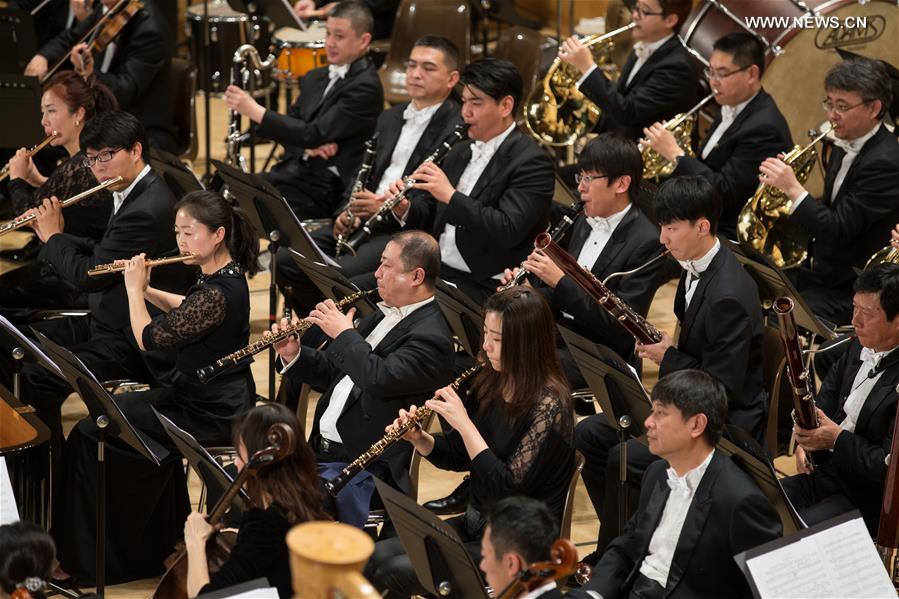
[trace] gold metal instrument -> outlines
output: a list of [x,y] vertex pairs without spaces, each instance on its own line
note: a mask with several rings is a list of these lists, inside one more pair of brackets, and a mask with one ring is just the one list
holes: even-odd
[[353,197],[357,194],[364,190],[371,172],[376,154],[377,140],[379,133],[376,131],[369,140],[365,141],[362,162],[356,173],[347,204],[346,203],[345,213],[347,228],[346,232],[339,235],[336,239],[335,255],[339,258],[346,248],[353,249],[346,245],[348,234],[354,232],[354,224],[356,217],[352,210]]
[[[110,186],[120,182],[122,177],[118,176],[105,181],[96,186],[60,202],[61,209],[75,204],[88,197]],[[0,236],[24,226],[37,218],[29,209],[29,212],[14,219],[0,226]]]
[[[263,62],[256,47],[251,44],[243,44],[235,51],[232,57],[232,83],[246,90],[250,83],[255,82],[257,77],[261,77],[261,71],[272,68],[277,62],[277,57],[271,53]],[[241,125],[241,115],[235,110],[230,110],[228,132],[226,139],[226,162],[230,165],[240,169],[245,173],[249,172],[247,163],[240,151]],[[255,86],[249,90],[251,95]],[[252,71],[248,66],[252,67]]]
[[[810,236],[806,231],[797,225],[790,223],[788,219],[792,202],[782,191],[768,184],[761,183],[752,197],[747,202],[739,214],[737,221],[737,234],[739,241],[748,243],[758,251],[769,257],[780,269],[797,268],[806,258]],[[797,145],[783,157],[783,161],[792,168],[799,183],[804,185],[818,157],[815,147],[831,130],[833,126],[823,126],[821,131],[804,149]]]
[[[542,144],[552,146],[568,146],[593,129],[600,117],[601,110],[577,89],[576,84],[581,76],[577,69],[556,57],[540,84],[536,86],[524,106],[524,122],[529,132]],[[635,25],[631,23],[605,34],[589,36],[582,39],[583,46],[591,48],[596,64],[613,79],[617,79],[618,72],[611,57],[615,38],[631,30]]]
[[892,264],[899,264],[899,249],[894,248],[892,245],[888,245],[873,254],[866,263],[865,270],[876,265],[889,263]]
[[[694,128],[697,120],[696,113],[716,95],[712,92],[687,112],[679,114],[664,123],[663,127],[673,134],[679,146],[683,149],[687,156],[694,157],[691,141]],[[677,163],[669,161],[647,145],[641,143],[641,151],[644,165],[643,174],[644,179],[657,183],[671,176]]]
[[[90,269],[87,274],[90,276],[96,276],[114,273],[125,272],[127,260],[120,260],[111,263],[101,264]],[[147,268],[156,267],[169,264],[180,263],[195,257],[195,253],[187,253],[176,256],[167,257],[156,259],[147,259],[145,262]]]
[[[42,141],[27,151],[27,157],[32,157],[45,147],[59,135],[58,131],[54,131]],[[10,176],[10,167],[7,163],[0,171],[0,182]]]

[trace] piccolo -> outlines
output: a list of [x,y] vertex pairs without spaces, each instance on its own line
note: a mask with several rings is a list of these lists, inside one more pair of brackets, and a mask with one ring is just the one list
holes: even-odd
[[[201,383],[207,383],[219,375],[250,356],[254,355],[293,335],[300,336],[313,325],[309,319],[304,319],[281,329],[277,334],[270,335],[243,348],[229,354],[219,359],[214,363],[197,370],[196,374]],[[375,290],[367,290],[350,294],[334,304],[338,309],[342,309],[372,294]]]
[[[58,131],[54,131],[41,142],[27,151],[27,157],[32,157],[45,147],[59,135]],[[0,182],[10,176],[10,167],[9,164],[0,169]]]
[[[417,409],[414,414],[401,425],[390,429],[382,438],[373,444],[361,455],[342,469],[336,477],[324,482],[324,486],[331,496],[335,497],[354,477],[391,446],[401,439],[407,432],[414,428],[423,426],[429,419],[433,410],[423,406]],[[464,372],[451,383],[450,387],[454,390],[458,390],[462,383],[473,375],[481,368],[483,364],[477,364]],[[432,399],[438,399],[435,394]]]
[[[104,189],[122,181],[122,177],[118,176],[105,181],[96,186],[60,202],[60,207],[65,208],[77,203],[86,198]],[[0,226],[0,236],[24,226],[36,219],[36,215],[30,211],[29,212],[12,220]]]
[[[111,263],[98,265],[90,269],[87,274],[90,276],[98,276],[113,273],[124,272],[127,266],[127,260],[118,260]],[[144,262],[147,268],[155,267],[169,264],[180,263],[195,257],[194,253],[181,254],[181,255],[155,259],[149,259]]]

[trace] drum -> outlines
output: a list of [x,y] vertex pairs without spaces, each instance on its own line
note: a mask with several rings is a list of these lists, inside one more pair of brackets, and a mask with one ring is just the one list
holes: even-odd
[[[777,2],[766,0],[706,0],[695,8],[684,24],[681,34],[688,46],[706,58],[710,57],[714,41],[728,33],[744,30],[744,25],[760,36],[766,45],[767,68],[763,78],[764,87],[774,98],[789,124],[794,143],[804,145],[810,141],[809,132],[820,127],[827,115],[819,106],[825,95],[823,81],[829,69],[841,60],[838,49],[896,64],[895,40],[899,38],[899,5],[893,0],[873,0],[863,3],[853,0],[784,0]],[[824,188],[820,170],[815,170],[806,187],[816,195]]]
[[190,52],[198,70],[198,89],[205,90],[208,67],[211,77],[210,92],[222,94],[231,81],[233,55],[240,45],[253,41],[248,15],[234,10],[223,0],[211,0],[208,6],[210,44],[208,57],[204,43],[205,27],[203,16],[204,7],[203,3],[187,6],[186,21],[190,44]]
[[326,31],[324,26],[312,23],[306,31],[298,29],[285,27],[277,30],[273,33],[273,44],[279,51],[276,75],[280,78],[297,80],[311,70],[315,68],[327,65],[327,56],[324,48]]

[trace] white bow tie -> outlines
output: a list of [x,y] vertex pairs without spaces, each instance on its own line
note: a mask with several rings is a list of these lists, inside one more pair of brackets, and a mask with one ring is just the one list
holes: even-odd
[[877,368],[884,355],[884,352],[879,352],[867,347],[862,347],[860,357],[864,365],[868,365],[872,370]]
[[476,141],[470,145],[472,155],[470,162],[472,163],[477,162],[481,160],[486,156],[487,152],[487,143]]
[[697,279],[701,277],[702,273],[696,269],[694,261],[679,261],[678,262],[685,271],[692,276]]
[[722,106],[721,111],[721,119],[723,123],[732,123],[736,116],[736,107],[730,106]]
[[396,307],[388,306],[383,302],[379,302],[377,305],[380,310],[381,310],[385,317],[392,317],[396,318],[401,319],[403,314],[401,309]]
[[638,42],[634,45],[633,49],[638,59],[645,62],[649,57],[653,51],[649,47],[642,42]]
[[345,65],[339,66],[333,65],[329,65],[329,79],[333,81],[335,79],[341,79],[345,78],[348,72],[350,65]]
[[404,111],[403,115],[403,119],[413,124],[418,124],[428,119],[429,113],[427,110],[416,110],[411,102]]
[[587,222],[591,227],[593,231],[598,232],[606,232],[612,229],[608,219],[600,217],[587,217]]
[[679,495],[683,497],[689,497],[691,490],[687,484],[685,479],[676,477],[672,477],[669,473],[669,477],[666,482],[671,490],[671,493]]
[[858,154],[860,147],[857,147],[857,143],[854,141],[840,139],[836,139],[833,143],[836,146],[844,150],[847,153],[845,154],[854,156]]

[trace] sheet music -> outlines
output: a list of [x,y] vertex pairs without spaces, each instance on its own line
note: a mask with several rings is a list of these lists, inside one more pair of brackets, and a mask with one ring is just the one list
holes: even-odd
[[60,378],[65,378],[62,372],[58,367],[32,340],[28,338],[14,325],[2,315],[0,315],[0,326],[8,330],[16,332],[18,339],[22,345],[26,347],[28,351],[35,355],[42,364],[51,368]]
[[5,525],[19,521],[19,515],[15,497],[13,493],[11,482],[4,456],[0,456],[0,525]]
[[255,589],[231,595],[227,595],[227,597],[222,599],[278,599],[279,595],[277,589],[273,587],[256,589]]
[[747,560],[747,565],[761,597],[792,598],[871,598],[896,597],[896,592],[882,563],[862,519],[856,518],[801,539],[796,542]]

